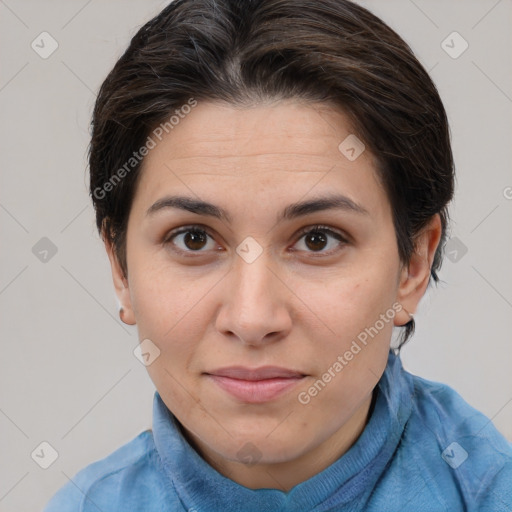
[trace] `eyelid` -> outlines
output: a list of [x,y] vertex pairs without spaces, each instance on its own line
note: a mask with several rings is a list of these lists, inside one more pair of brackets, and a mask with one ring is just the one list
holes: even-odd
[[162,243],[167,243],[174,237],[185,232],[197,230],[195,231],[203,231],[211,237],[214,238],[214,237],[209,227],[205,225],[195,223],[197,224],[183,225],[168,232],[163,237]]
[[[342,245],[328,251],[306,251],[308,256],[317,257],[327,257],[332,256],[339,252],[342,248],[351,242],[351,237],[343,231],[331,227],[327,225],[316,224],[307,226],[301,229],[295,236],[297,239],[294,244],[294,245],[298,243],[304,235],[313,232],[318,231],[326,233],[330,236],[337,239],[340,245]],[[301,252],[301,251],[292,249],[292,252]]]
[[184,225],[174,229],[164,235],[161,244],[164,246],[169,245],[173,245],[172,250],[177,253],[183,255],[187,257],[198,257],[205,254],[207,251],[192,251],[190,250],[186,251],[176,246],[172,243],[172,239],[178,235],[192,231],[202,231],[208,235],[211,239],[215,241],[215,237],[212,233],[209,227],[205,225],[195,223],[197,224]]
[[316,224],[314,225],[306,226],[299,231],[296,236],[303,236],[303,235],[313,231],[322,231],[327,232],[338,237],[342,241],[346,243],[350,242],[350,237],[342,231],[331,227],[327,225]]

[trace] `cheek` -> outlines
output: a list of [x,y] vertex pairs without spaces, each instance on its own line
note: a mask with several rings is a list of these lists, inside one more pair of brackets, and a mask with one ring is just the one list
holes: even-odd
[[[316,351],[311,355],[317,362],[314,367],[318,373],[323,375],[330,368],[337,378],[333,379],[333,385],[329,387],[334,401],[338,392],[343,394],[365,388],[365,383],[377,381],[372,372],[378,375],[386,361],[393,329],[393,320],[395,313],[393,308],[396,298],[396,275],[376,265],[357,271],[352,267],[350,275],[336,276],[323,280],[324,284],[304,287],[299,295],[307,298],[307,303],[314,314],[308,313],[309,320],[302,327],[307,329],[307,338],[315,341]],[[343,381],[344,389],[337,389],[336,383]],[[340,364],[332,368],[336,361]],[[337,357],[342,356],[341,364]],[[329,392],[323,397],[328,399]]]
[[392,271],[380,269],[376,266],[360,272],[356,269],[350,269],[346,275],[337,275],[328,276],[319,283],[297,283],[296,288],[300,290],[297,294],[302,297],[307,297],[306,303],[311,309],[325,325],[344,337],[356,335],[354,330],[360,330],[368,326],[369,321],[373,324],[380,314],[385,313],[392,305],[395,300],[397,290],[396,277]]
[[204,337],[205,325],[205,293],[211,286],[204,286],[200,280],[186,279],[169,270],[152,267],[147,268],[138,274],[134,272],[132,277],[133,283],[131,290],[133,307],[137,323],[137,327],[140,340],[148,338],[157,346],[160,352],[158,358],[146,368],[150,377],[167,405],[173,410],[180,411],[190,408],[191,398],[196,396],[196,390],[190,378],[190,371],[199,342]]
[[180,395],[179,386],[171,376],[179,377],[180,382],[188,381],[188,375],[192,368],[201,342],[208,336],[207,332],[215,311],[211,298],[211,290],[222,276],[215,272],[200,276],[189,268],[186,272],[164,265],[153,264],[139,267],[133,271],[130,286],[130,292],[140,340],[148,338],[160,349],[160,357],[146,369],[159,389],[177,390],[176,395]]
[[185,323],[190,327],[191,322],[190,315],[196,310],[201,308],[201,304],[208,290],[212,285],[211,278],[205,277],[199,279],[191,272],[186,273],[170,267],[168,264],[148,263],[152,259],[148,257],[138,265],[134,264],[130,280],[130,296],[140,334],[147,335],[152,334],[161,340],[166,339],[168,335],[172,336],[172,332],[181,328]]
[[325,326],[321,332],[327,334],[321,335],[313,331],[309,332],[308,337],[315,340],[316,350],[309,355],[314,362],[315,378],[310,382],[311,386],[303,390],[305,399],[310,400],[311,412],[322,419],[328,410],[333,424],[338,424],[350,416],[376,385],[387,363],[395,312],[392,306],[394,302],[392,279],[371,279],[359,280],[354,278],[329,285],[328,289],[318,290],[309,296]]

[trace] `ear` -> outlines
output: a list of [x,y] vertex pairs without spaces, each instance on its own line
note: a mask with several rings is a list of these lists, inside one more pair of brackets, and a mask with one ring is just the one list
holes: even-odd
[[415,248],[408,265],[403,267],[400,278],[397,299],[404,308],[396,314],[394,321],[396,326],[400,326],[404,325],[410,321],[409,313],[414,313],[427,288],[430,278],[432,265],[436,250],[439,244],[442,233],[442,226],[439,214],[435,214],[424,229],[418,235],[415,240]]
[[108,237],[104,236],[103,239],[106,251],[110,261],[113,281],[116,294],[123,310],[122,321],[129,325],[135,325],[136,323],[131,301],[128,280],[125,276],[114,249]]

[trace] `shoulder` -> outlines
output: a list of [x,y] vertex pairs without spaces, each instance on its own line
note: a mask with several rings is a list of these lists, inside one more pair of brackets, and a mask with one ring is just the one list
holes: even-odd
[[446,488],[457,489],[457,493],[468,510],[510,510],[512,503],[512,446],[494,426],[490,419],[470,405],[452,387],[408,374],[413,384],[412,412],[404,433],[404,446],[408,447],[413,459],[433,487],[438,489],[440,495],[450,495]]
[[147,430],[103,459],[89,465],[79,472],[58,491],[47,505],[43,512],[89,512],[100,510],[107,510],[114,512],[123,510],[123,503],[129,503],[142,507],[141,510],[154,510],[150,507],[149,496],[153,499],[157,496],[166,496],[167,500],[172,502],[172,497],[167,495],[170,490],[162,477],[163,472],[159,469],[160,461],[153,440],[152,432]]
[[512,456],[512,450],[511,445],[493,425],[492,420],[466,402],[454,389],[445,384],[428,380],[409,374],[413,384],[413,408],[411,417],[412,421],[430,427],[430,432],[438,440],[444,439],[465,440],[470,448],[476,446],[489,448],[498,455],[503,455],[503,463]]

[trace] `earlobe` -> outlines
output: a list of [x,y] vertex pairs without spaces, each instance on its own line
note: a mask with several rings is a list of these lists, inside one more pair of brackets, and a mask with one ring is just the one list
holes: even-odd
[[122,322],[128,325],[135,325],[135,319],[134,321],[133,316],[132,314],[130,318],[127,318],[127,316],[123,307],[121,306],[119,309],[119,317]]
[[409,312],[405,307],[401,304],[402,307],[400,311],[395,314],[394,321],[394,325],[397,326],[404,326],[412,320],[414,320],[414,314]]
[[135,325],[136,323],[132,306],[128,280],[123,271],[111,242],[106,238],[104,237],[105,248],[110,262],[114,287],[120,305],[119,316],[122,322],[128,325]]
[[414,251],[407,266],[403,267],[400,279],[397,299],[401,304],[403,309],[396,314],[394,321],[396,326],[403,326],[409,322],[426,290],[430,280],[431,270],[435,255],[442,233],[442,226],[439,214],[435,214],[427,225],[419,234],[416,238]]

